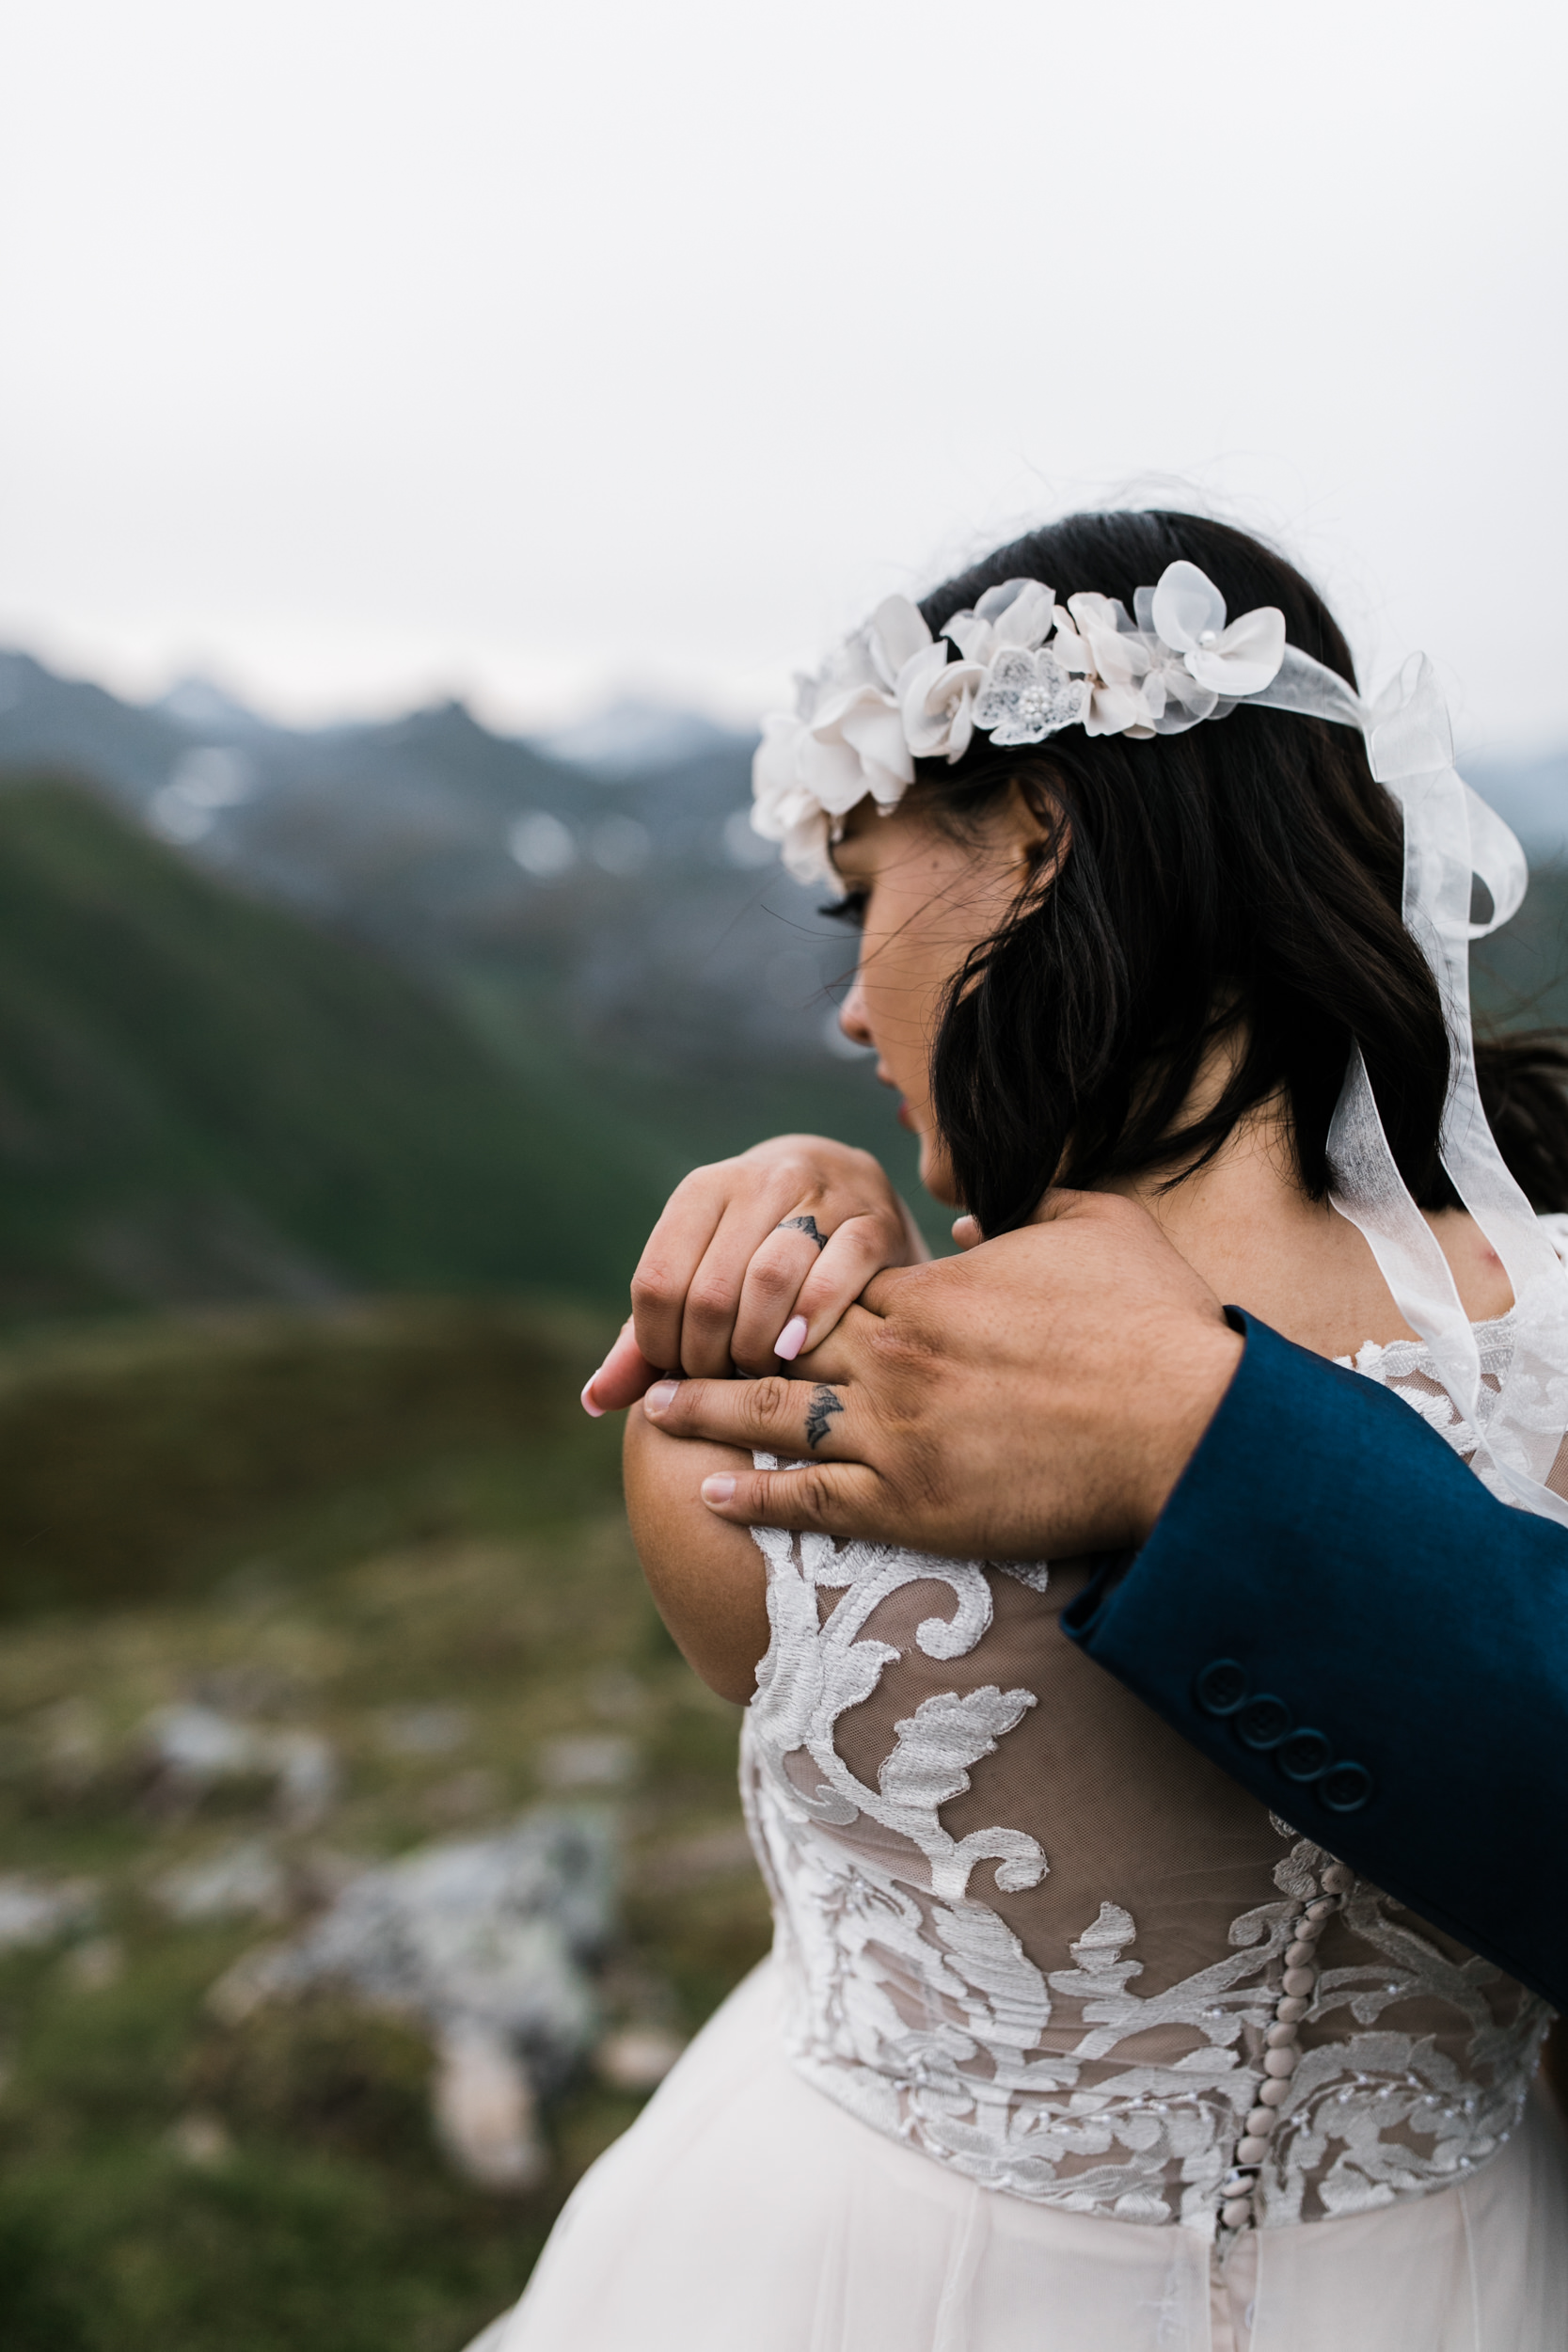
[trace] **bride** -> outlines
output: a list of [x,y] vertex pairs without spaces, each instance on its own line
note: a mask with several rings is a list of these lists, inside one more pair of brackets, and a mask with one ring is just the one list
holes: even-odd
[[[832,1427],[832,1328],[873,1271],[919,1253],[918,1238],[874,1163],[815,1138],[788,1138],[688,1180],[664,1216],[633,1285],[637,1317],[584,1399],[597,1410],[654,1382],[626,1422],[627,1508],[654,1597],[699,1674],[745,1706],[741,1788],[776,1915],[775,1949],[710,2022],[637,2122],[578,2185],[519,2305],[481,2341],[499,2352],[1558,2352],[1568,2336],[1568,2167],[1554,2111],[1531,2082],[1550,2012],[1538,1997],[1336,1859],[1336,1825],[1370,1800],[1370,1775],[1269,1696],[1214,1684],[1198,1700],[1278,1768],[1277,1810],[1259,1804],[1082,1654],[1060,1623],[1099,1563],[962,1561],[727,1524],[705,1506],[745,1457],[662,1433],[659,1366],[817,1378],[808,1449]],[[861,930],[859,971],[842,1023],[900,1094],[928,1189],[958,1208],[966,1246],[1026,1222],[1052,1185],[1117,1193],[1154,1220],[1217,1297],[1402,1396],[1507,1500],[1562,1516],[1552,1480],[1567,1418],[1562,1276],[1497,1148],[1541,1209],[1568,1207],[1542,1048],[1471,1049],[1463,961],[1473,866],[1503,918],[1523,886],[1512,836],[1451,776],[1440,705],[1423,670],[1368,710],[1334,619],[1297,571],[1242,532],[1178,513],[1077,516],[1017,542],[915,606],[891,598],[763,740],[756,820]]]

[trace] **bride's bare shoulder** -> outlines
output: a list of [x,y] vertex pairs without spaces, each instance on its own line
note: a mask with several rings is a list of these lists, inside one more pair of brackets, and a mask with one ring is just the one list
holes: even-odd
[[1473,1322],[1488,1321],[1505,1314],[1513,1303],[1513,1292],[1502,1262],[1470,1215],[1458,1209],[1426,1213],[1428,1221],[1443,1248],[1467,1317]]

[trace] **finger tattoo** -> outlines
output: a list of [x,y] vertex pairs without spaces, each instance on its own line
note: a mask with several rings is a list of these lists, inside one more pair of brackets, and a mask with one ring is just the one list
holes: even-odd
[[806,1214],[789,1217],[782,1221],[777,1229],[781,1231],[793,1230],[801,1232],[816,1243],[819,1251],[826,1248],[828,1237],[821,1232],[813,1215]]
[[826,1385],[818,1385],[814,1391],[807,1409],[806,1440],[809,1447],[815,1449],[828,1433],[832,1418],[844,1412],[845,1407],[833,1390]]

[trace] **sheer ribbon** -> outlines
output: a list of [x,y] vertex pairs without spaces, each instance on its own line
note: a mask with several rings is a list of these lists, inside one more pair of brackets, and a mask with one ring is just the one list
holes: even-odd
[[[1465,1207],[1500,1259],[1514,1293],[1515,1348],[1500,1389],[1483,1384],[1478,1345],[1443,1252],[1395,1165],[1359,1046],[1354,1044],[1328,1140],[1338,1182],[1332,1203],[1366,1238],[1402,1315],[1428,1345],[1450,1402],[1477,1437],[1475,1468],[1501,1497],[1568,1526],[1568,1504],[1546,1486],[1568,1426],[1568,1276],[1500,1153],[1481,1103],[1475,1070],[1468,981],[1468,945],[1507,922],[1523,898],[1528,873],[1517,838],[1455,771],[1448,713],[1429,661],[1417,654],[1370,706],[1333,672],[1290,646],[1275,680],[1245,701],[1355,726],[1364,733],[1373,774],[1400,802],[1404,824],[1403,918],[1437,977],[1450,1042],[1452,1075],[1440,1135],[1441,1160]],[[1472,920],[1474,882],[1479,879],[1492,902],[1485,921]]]

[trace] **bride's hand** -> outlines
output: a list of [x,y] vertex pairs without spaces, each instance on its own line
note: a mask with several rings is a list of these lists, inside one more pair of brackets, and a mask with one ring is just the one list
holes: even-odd
[[731,1371],[771,1372],[825,1339],[873,1275],[888,1267],[922,1263],[930,1255],[911,1215],[873,1155],[816,1136],[796,1135],[772,1138],[734,1158],[694,1170],[677,1186],[642,1253],[632,1282],[633,1315],[583,1392],[584,1406],[593,1415],[627,1406],[664,1371],[711,1378]]

